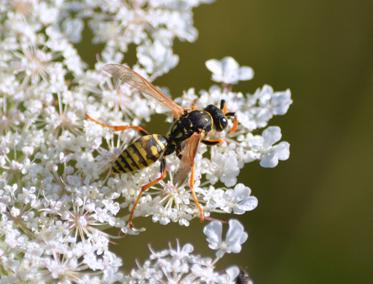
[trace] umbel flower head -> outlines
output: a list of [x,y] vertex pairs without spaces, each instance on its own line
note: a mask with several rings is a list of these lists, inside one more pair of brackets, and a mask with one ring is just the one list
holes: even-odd
[[[193,8],[211,0],[154,0],[108,1],[102,6],[102,1],[16,0],[0,2],[0,233],[0,279],[5,283],[121,283],[130,276],[121,272],[123,260],[109,249],[110,239],[115,237],[107,233],[106,229],[115,229],[122,234],[138,234],[140,230],[130,229],[128,225],[129,213],[141,187],[160,176],[159,162],[133,174],[113,174],[113,164],[123,150],[140,136],[135,130],[117,132],[85,120],[86,113],[110,125],[141,125],[151,120],[154,113],[166,113],[165,125],[169,125],[172,116],[163,106],[126,84],[118,84],[101,71],[106,63],[120,63],[125,62],[129,46],[135,46],[137,59],[132,68],[150,81],[170,71],[178,63],[178,57],[173,51],[173,39],[194,41],[198,34],[193,25]],[[219,106],[221,100],[225,100],[230,112],[235,112],[238,122],[237,131],[231,132],[233,121],[229,121],[228,129],[221,132],[211,131],[207,138],[225,140],[218,146],[199,145],[195,159],[195,193],[207,219],[213,214],[243,214],[256,208],[258,201],[248,186],[237,181],[244,164],[256,161],[263,167],[274,167],[289,157],[289,143],[282,141],[281,128],[269,125],[272,117],[285,114],[292,102],[289,90],[276,92],[267,84],[253,93],[236,91],[236,82],[252,79],[253,71],[248,67],[241,67],[231,56],[220,60],[214,59],[206,63],[215,83],[206,90],[187,89],[176,101],[184,108],[204,109],[209,103]],[[175,155],[166,156],[167,178],[144,192],[135,211],[136,223],[139,217],[146,217],[163,225],[173,222],[186,226],[200,217],[187,180],[179,183],[174,179],[181,160]],[[231,220],[228,237],[223,240],[219,223],[213,222],[206,228],[210,246],[217,251],[217,259],[226,253],[238,252],[245,238],[243,228],[235,221]],[[91,70],[73,45],[82,41],[81,32],[86,28],[91,28],[93,36],[92,43],[104,44],[96,65]],[[238,271],[215,272],[212,261],[202,262],[203,258],[193,258],[200,266],[193,265],[197,274],[207,267],[212,269],[211,275],[233,280]],[[191,246],[167,250],[170,257],[177,250],[180,255],[192,256]]]
[[137,268],[133,269],[127,279],[128,283],[173,283],[186,284],[190,283],[229,284],[229,283],[236,284],[240,275],[240,269],[235,266],[230,267],[225,270],[217,270],[216,265],[219,259],[226,253],[239,253],[241,250],[241,246],[246,240],[248,236],[240,222],[236,220],[229,220],[229,227],[226,239],[222,240],[221,233],[223,224],[219,221],[214,221],[205,227],[204,231],[211,249],[224,246],[224,249],[219,252],[215,259],[208,257],[203,257],[199,255],[193,254],[194,248],[192,244],[186,244],[182,246],[177,241],[175,249],[171,246],[167,249],[160,251],[155,251],[150,247],[151,255],[143,264],[137,263]]

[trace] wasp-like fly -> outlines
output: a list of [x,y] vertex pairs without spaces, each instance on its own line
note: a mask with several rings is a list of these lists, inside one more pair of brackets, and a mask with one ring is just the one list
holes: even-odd
[[221,101],[220,108],[210,104],[202,110],[198,110],[193,106],[189,109],[185,109],[172,100],[142,76],[125,65],[111,64],[104,65],[104,70],[110,74],[112,78],[126,84],[142,93],[150,96],[172,111],[174,119],[173,123],[168,134],[164,136],[157,134],[148,134],[141,126],[113,126],[98,121],[86,114],[86,118],[104,127],[110,128],[117,131],[122,131],[128,129],[135,129],[144,135],[127,147],[117,159],[113,165],[113,172],[134,172],[149,166],[159,159],[161,162],[161,176],[153,181],[143,186],[134,203],[131,210],[129,220],[129,226],[132,226],[134,212],[143,192],[166,177],[165,163],[165,156],[175,152],[181,160],[180,166],[176,172],[174,179],[176,183],[181,184],[187,178],[190,172],[189,186],[195,203],[199,211],[201,223],[204,219],[204,213],[203,208],[200,204],[194,190],[195,169],[194,162],[199,143],[203,143],[207,145],[215,145],[224,141],[221,139],[210,140],[205,137],[211,130],[222,131],[227,128],[229,117],[234,117],[234,121],[233,126],[230,132],[234,132],[237,128],[237,120],[233,112],[227,112],[227,108],[224,100]]

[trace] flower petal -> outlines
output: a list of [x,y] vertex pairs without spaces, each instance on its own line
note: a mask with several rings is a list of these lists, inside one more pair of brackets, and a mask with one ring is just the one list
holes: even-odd
[[248,67],[244,66],[246,67],[241,67],[239,71],[239,80],[242,81],[251,80],[254,76],[254,72],[252,68],[250,67]]
[[229,228],[226,236],[226,240],[225,241],[229,249],[229,251],[227,248],[227,252],[229,252],[238,253],[241,251],[241,244],[242,244],[247,240],[248,236],[248,234],[244,231],[244,227],[238,220],[232,219],[230,220],[229,221]]
[[263,131],[262,136],[264,138],[264,142],[265,148],[267,145],[267,147],[272,145],[279,141],[281,138],[282,137],[281,130],[279,127],[275,126],[270,126],[272,127],[269,127]]
[[222,65],[219,60],[214,59],[210,59],[205,62],[205,64],[209,71],[210,71],[215,74],[215,73],[220,75],[221,77],[222,73]]
[[219,221],[213,221],[208,224],[208,225],[204,227],[203,232],[206,236],[207,237],[206,240],[208,241],[210,249],[218,249],[220,244],[222,241],[222,223]]

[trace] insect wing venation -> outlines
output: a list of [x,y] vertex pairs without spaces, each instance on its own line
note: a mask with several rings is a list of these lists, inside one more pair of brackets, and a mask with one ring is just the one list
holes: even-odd
[[151,83],[139,74],[126,65],[114,64],[106,64],[103,70],[110,74],[113,78],[125,83],[141,92],[150,96],[157,100],[166,107],[172,111],[174,117],[177,119],[184,113],[184,109],[176,103],[169,97],[164,94],[156,87]]

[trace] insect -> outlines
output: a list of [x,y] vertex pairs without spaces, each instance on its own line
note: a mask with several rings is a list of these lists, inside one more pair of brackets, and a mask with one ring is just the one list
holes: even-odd
[[[134,129],[145,135],[126,148],[114,164],[114,172],[131,172],[139,170],[149,166],[157,160],[161,160],[161,176],[153,181],[143,186],[134,203],[131,210],[129,220],[129,225],[132,226],[134,212],[137,205],[143,192],[166,177],[165,162],[164,157],[175,152],[181,160],[180,166],[176,172],[174,179],[177,184],[183,183],[190,173],[189,184],[193,199],[199,211],[201,223],[204,219],[204,213],[203,208],[200,204],[194,190],[195,168],[194,161],[198,148],[199,143],[203,143],[211,146],[223,142],[223,139],[206,140],[206,136],[211,130],[222,131],[228,126],[228,122],[227,118],[234,117],[234,121],[230,132],[234,132],[237,128],[238,124],[235,113],[227,111],[227,107],[225,101],[221,100],[219,108],[211,104],[206,107],[202,110],[198,110],[193,105],[191,109],[185,109],[179,105],[163,93],[151,83],[126,65],[112,64],[108,64],[104,66],[104,70],[112,76],[112,78],[126,84],[142,93],[154,98],[171,111],[174,117],[174,121],[167,136],[156,134],[149,135],[142,127],[129,125],[125,126],[112,126],[98,121],[86,114],[86,119],[90,120],[104,127],[110,128],[117,131],[122,131],[128,129]],[[140,155],[142,150],[142,154],[155,154],[152,159]],[[157,141],[159,148],[151,148],[155,146],[154,141]],[[136,158],[139,159],[136,165]],[[128,166],[124,163],[127,162]]]
[[161,175],[154,180],[142,186],[130,211],[128,226],[132,228],[135,210],[143,192],[158,183],[166,177],[166,163],[165,156],[174,152],[174,148],[169,145],[167,137],[159,134],[150,134],[143,128],[139,126],[123,125],[116,126],[114,125],[109,125],[97,120],[86,114],[86,119],[87,119],[106,128],[112,129],[116,131],[123,131],[129,129],[137,130],[142,136],[127,146],[120,154],[113,163],[111,170],[115,173],[133,173],[150,166],[159,160],[160,162],[160,169]]

